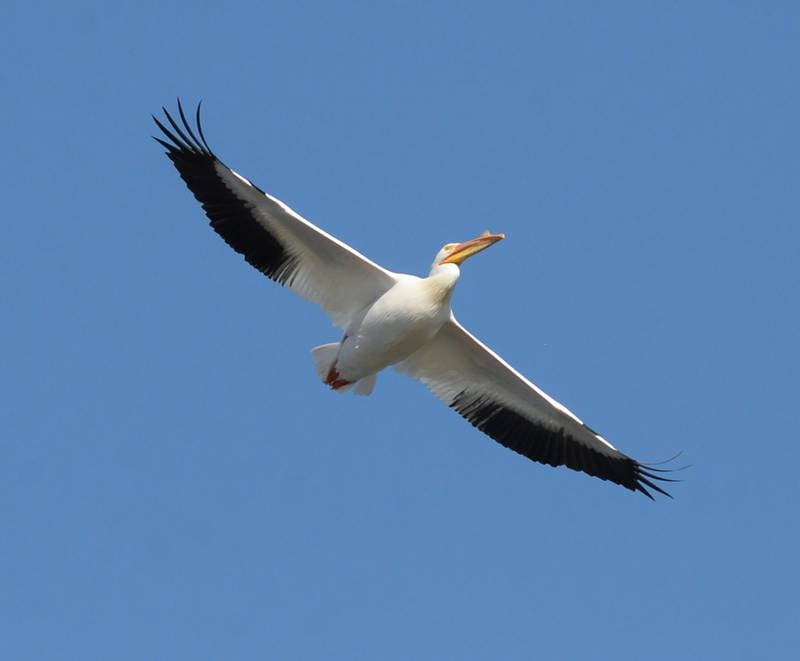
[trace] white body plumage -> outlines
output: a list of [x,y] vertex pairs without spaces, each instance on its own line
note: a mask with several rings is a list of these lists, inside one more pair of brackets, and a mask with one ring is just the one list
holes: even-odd
[[405,360],[434,337],[451,315],[450,302],[453,289],[459,277],[459,267],[454,264],[447,264],[435,268],[428,278],[420,278],[412,275],[398,274],[396,284],[373,303],[348,326],[336,360],[336,368],[341,378],[353,382],[376,373],[389,366]]

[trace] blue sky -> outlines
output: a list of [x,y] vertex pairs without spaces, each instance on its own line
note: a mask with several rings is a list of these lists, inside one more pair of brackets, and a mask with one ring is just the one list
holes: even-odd
[[[0,26],[3,61],[0,135],[5,235],[0,247],[3,313],[0,394],[0,655],[9,659],[559,659],[794,658],[799,640],[797,499],[798,288],[799,12],[795,3],[238,3],[139,3],[126,7],[79,3],[13,3]],[[179,95],[190,105],[203,98],[207,139],[230,165],[329,231],[393,270],[424,273],[442,242],[467,239],[488,228],[509,238],[467,264],[453,302],[461,322],[629,455],[655,461],[682,450],[683,482],[658,503],[579,473],[532,464],[482,436],[415,383],[395,373],[382,374],[372,398],[338,397],[317,382],[308,349],[338,337],[322,312],[260,276],[219,240],[151,136],[150,115]]]

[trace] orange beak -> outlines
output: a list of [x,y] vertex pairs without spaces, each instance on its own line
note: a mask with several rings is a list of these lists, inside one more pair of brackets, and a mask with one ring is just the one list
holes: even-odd
[[444,259],[440,262],[441,264],[452,263],[457,265],[463,263],[467,258],[484,250],[495,243],[505,238],[505,234],[492,234],[487,230],[479,237],[460,244]]

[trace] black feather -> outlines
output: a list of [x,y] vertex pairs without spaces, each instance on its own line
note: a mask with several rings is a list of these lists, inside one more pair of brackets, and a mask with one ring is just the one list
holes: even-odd
[[591,448],[569,435],[564,428],[555,428],[536,423],[519,413],[484,396],[477,396],[464,390],[450,402],[450,407],[454,409],[475,427],[504,446],[532,460],[552,466],[564,466],[641,492],[652,499],[648,488],[667,496],[672,496],[653,481],[670,482],[674,481],[649,471],[667,472],[667,469],[652,469],[619,452],[612,456]]
[[[182,127],[164,107],[164,114],[171,130],[155,117],[154,122],[170,142],[157,138],[153,138],[167,149],[167,155],[173,163],[190,190],[203,207],[213,229],[237,252],[243,255],[250,264],[272,279],[282,284],[290,282],[298,267],[297,261],[273,233],[255,217],[251,210],[251,204],[235,194],[220,175],[219,168],[229,170],[215,155],[209,147],[202,130],[199,103],[196,114],[196,134],[187,119],[179,99],[178,112]],[[253,189],[263,194],[259,188],[251,184]]]

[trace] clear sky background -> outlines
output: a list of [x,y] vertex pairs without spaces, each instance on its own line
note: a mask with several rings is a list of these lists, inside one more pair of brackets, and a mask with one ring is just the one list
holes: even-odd
[[[791,659],[800,645],[798,493],[798,286],[800,151],[800,11],[795,3],[298,2],[217,3],[11,3],[0,23],[3,211],[0,412],[0,657],[7,659]],[[259,275],[218,238],[157,144],[150,115],[179,95],[190,105],[204,99],[206,137],[227,163],[337,236],[391,269],[425,274],[439,246],[491,229],[509,238],[467,264],[453,302],[462,323],[629,455],[655,461],[683,451],[675,499],[650,500],[607,482],[530,462],[485,438],[414,382],[393,372],[382,374],[372,398],[340,397],[318,383],[308,349],[339,337],[322,312]]]

